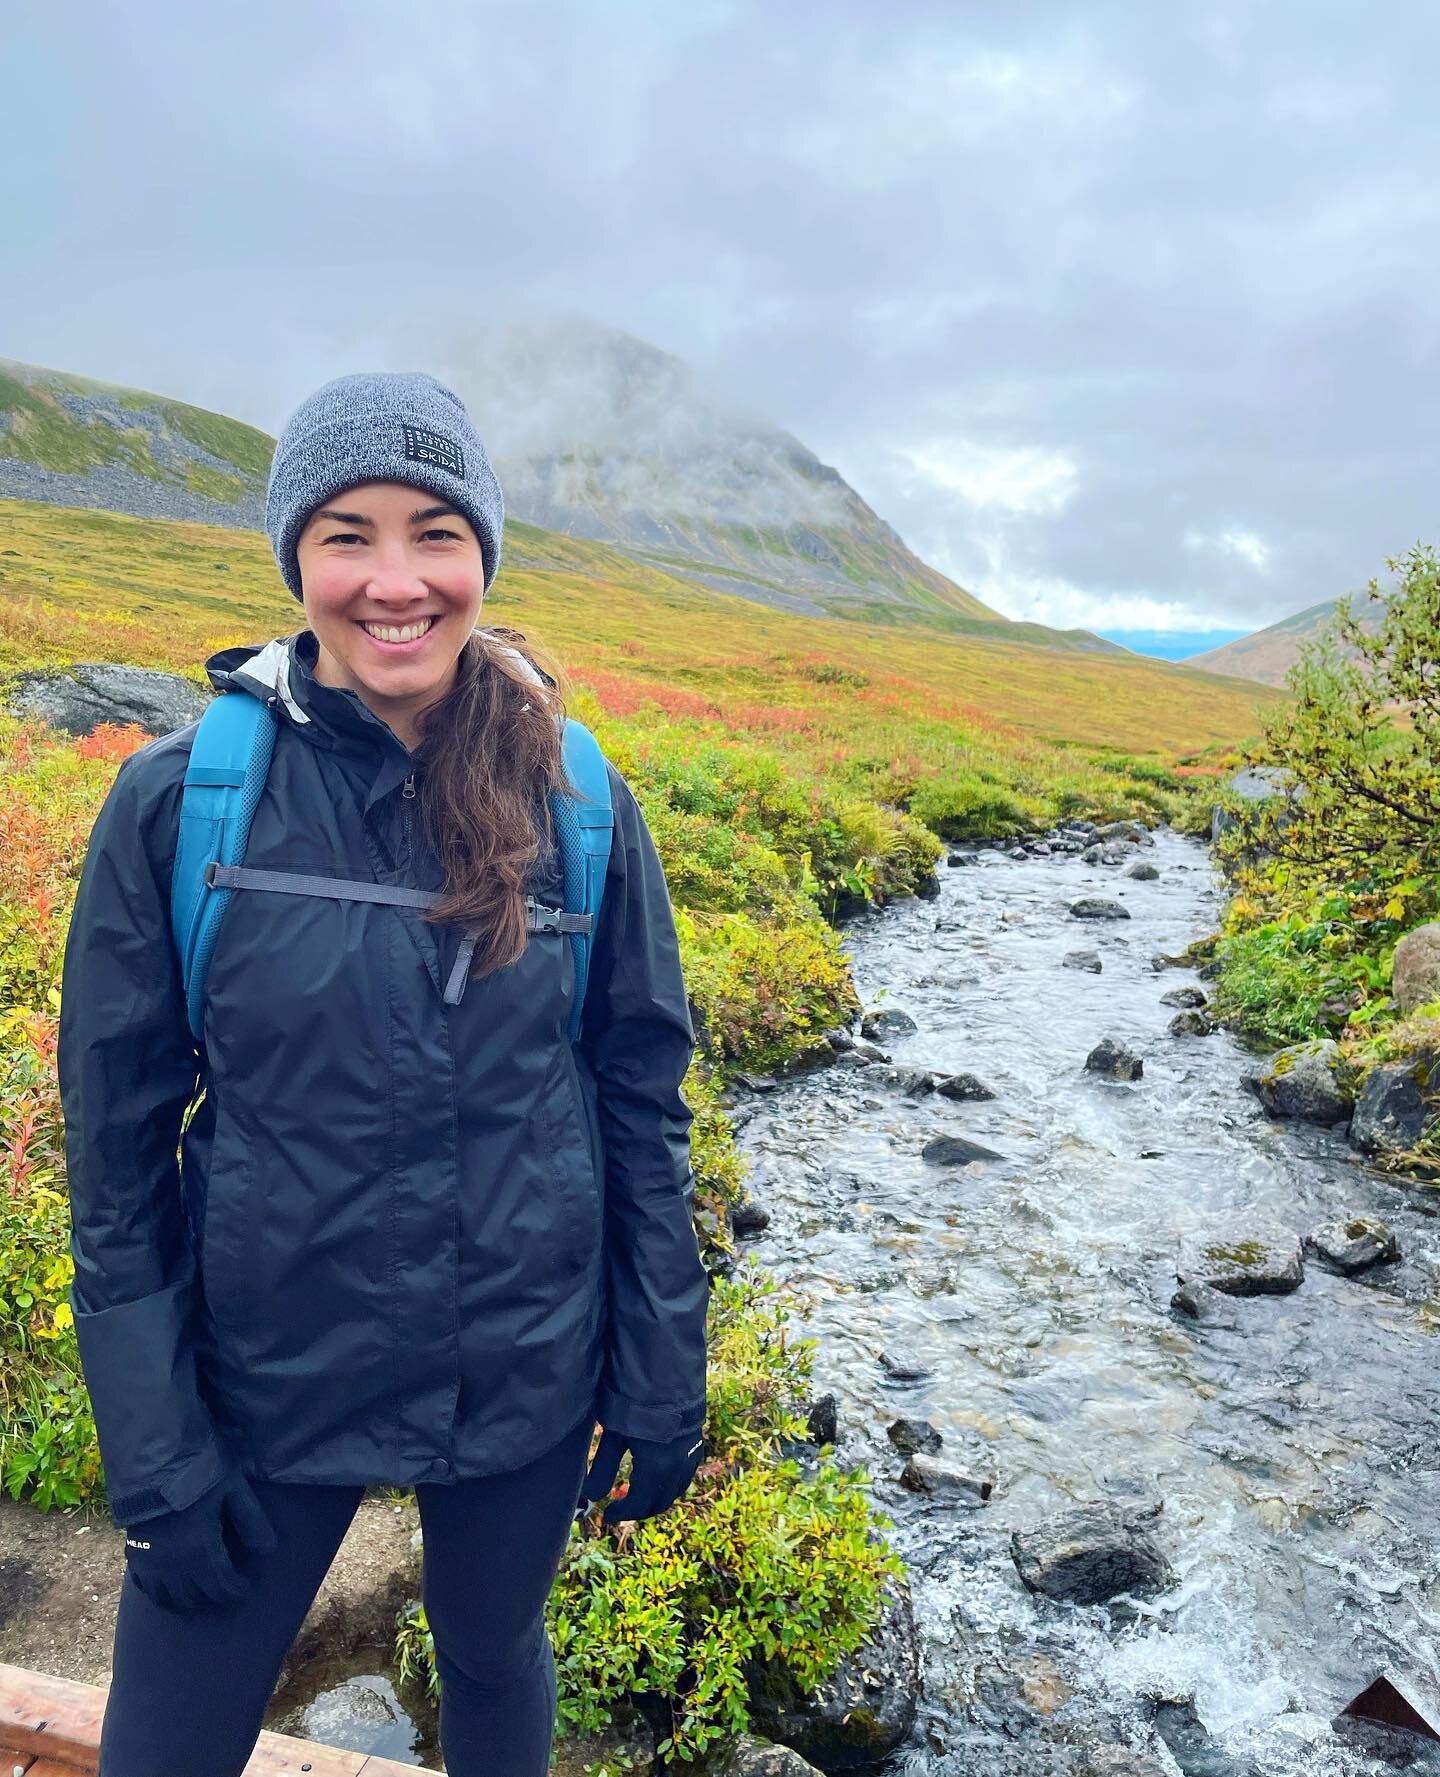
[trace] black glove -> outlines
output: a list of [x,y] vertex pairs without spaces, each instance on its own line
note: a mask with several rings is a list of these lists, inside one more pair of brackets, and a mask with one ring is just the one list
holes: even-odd
[[632,1457],[631,1477],[626,1495],[606,1507],[601,1519],[606,1524],[646,1518],[662,1512],[684,1494],[705,1457],[705,1443],[702,1432],[693,1432],[669,1441],[660,1442],[630,1438],[612,1429],[603,1429],[596,1455],[582,1486],[577,1511],[583,1511],[589,1503],[606,1496],[613,1487],[622,1453],[628,1447]]
[[[158,1604],[185,1614],[207,1607],[235,1602],[246,1593],[251,1581],[240,1571],[236,1557],[248,1551],[269,1555],[278,1549],[278,1540],[247,1478],[237,1469],[214,1484],[189,1506],[144,1521],[124,1531],[126,1559],[139,1587]],[[227,1518],[231,1540],[225,1539]]]

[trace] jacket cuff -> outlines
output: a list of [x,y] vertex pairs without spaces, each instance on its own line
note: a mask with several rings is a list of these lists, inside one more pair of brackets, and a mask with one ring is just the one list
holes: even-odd
[[128,1527],[168,1513],[182,1511],[192,1504],[230,1473],[231,1465],[217,1445],[213,1443],[167,1477],[153,1485],[121,1494],[106,1490],[111,1519],[117,1526]]
[[232,1464],[198,1391],[190,1334],[191,1280],[187,1277],[161,1291],[95,1311],[87,1310],[74,1284],[70,1296],[83,1375],[94,1414],[111,1511],[117,1522],[136,1521],[187,1507],[226,1473]]
[[676,1405],[643,1403],[632,1400],[602,1384],[597,1395],[595,1417],[603,1428],[645,1441],[665,1442],[704,1431],[707,1403],[703,1397],[697,1402]]

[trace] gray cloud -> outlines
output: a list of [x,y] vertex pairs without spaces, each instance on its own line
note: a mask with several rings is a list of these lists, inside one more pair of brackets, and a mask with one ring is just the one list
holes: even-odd
[[146,1],[45,10],[24,0],[1,20],[0,353],[173,393],[277,429],[293,404],[324,377],[364,365],[425,366],[446,341],[495,323],[579,310],[676,353],[721,398],[789,429],[837,467],[919,552],[1007,612],[1065,624],[1258,625],[1363,582],[1392,553],[1433,532],[1437,152],[1430,87],[1440,16],[1420,0],[1369,11],[1323,0],[1179,4],[748,4],[511,0],[475,8],[255,1],[229,16]]

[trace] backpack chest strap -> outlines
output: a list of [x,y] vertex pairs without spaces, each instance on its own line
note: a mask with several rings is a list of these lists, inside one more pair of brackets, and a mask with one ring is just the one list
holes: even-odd
[[[344,879],[226,864],[213,860],[206,865],[204,881],[215,889],[248,888],[282,893],[319,895],[332,898],[427,909],[443,898],[438,893],[356,879]],[[594,921],[589,913],[577,914],[546,906],[531,896],[526,896],[526,930],[564,934],[589,932]],[[457,1004],[461,1000],[479,933],[468,929],[462,940],[443,995],[445,1004]]]

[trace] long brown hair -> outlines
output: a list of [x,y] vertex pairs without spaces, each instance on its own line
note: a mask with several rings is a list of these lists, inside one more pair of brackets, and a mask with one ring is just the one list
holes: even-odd
[[[517,630],[489,625],[475,630],[459,653],[453,686],[416,718],[420,742],[415,754],[424,767],[418,787],[419,812],[429,843],[445,869],[444,895],[423,916],[432,923],[457,923],[477,936],[472,981],[518,960],[527,944],[525,897],[527,874],[536,860],[552,861],[555,839],[548,798],[552,790],[566,786],[562,747],[564,688],[560,665]],[[536,683],[507,649],[514,648],[557,683]]]

